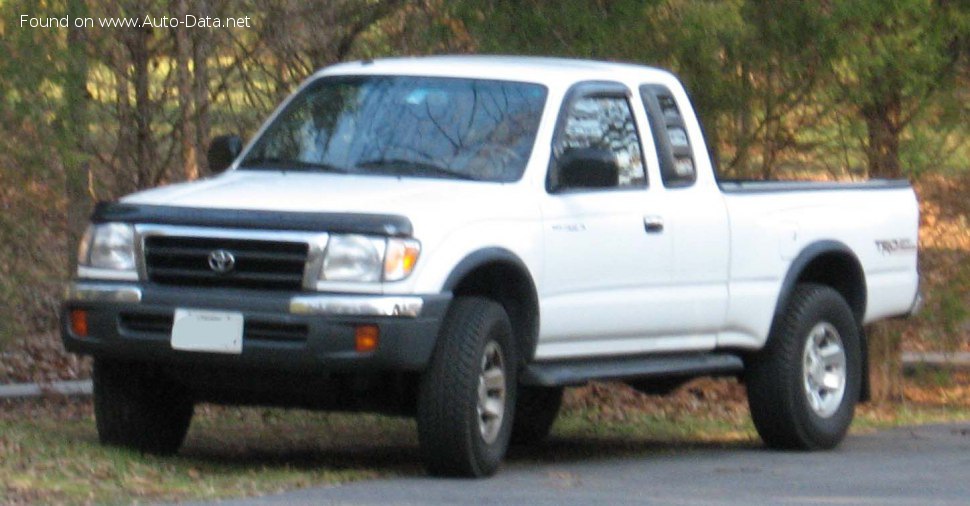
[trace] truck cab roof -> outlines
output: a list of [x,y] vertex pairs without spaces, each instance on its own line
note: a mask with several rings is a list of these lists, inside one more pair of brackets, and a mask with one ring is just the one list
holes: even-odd
[[564,58],[493,55],[450,55],[446,56],[434,56],[387,58],[351,62],[334,65],[318,71],[314,76],[358,74],[418,75],[497,79],[539,83],[551,86],[569,84],[584,80],[634,80],[665,83],[677,83],[676,77],[664,70],[636,64]]

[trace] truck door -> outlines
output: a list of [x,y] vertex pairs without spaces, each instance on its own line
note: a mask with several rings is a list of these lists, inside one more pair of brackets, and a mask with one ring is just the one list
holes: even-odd
[[649,119],[651,133],[657,150],[661,180],[658,185],[664,194],[664,232],[672,242],[671,286],[677,302],[671,309],[681,326],[676,333],[705,334],[721,331],[725,321],[728,301],[728,281],[731,246],[728,216],[725,201],[716,183],[710,158],[706,152],[700,128],[683,95],[680,103],[666,86],[654,84],[639,87],[640,98]]
[[672,324],[667,303],[672,271],[673,242],[658,219],[663,214],[663,202],[654,197],[657,192],[648,184],[642,146],[629,89],[618,83],[595,82],[578,84],[568,94],[560,113],[546,185],[547,192],[542,199],[544,254],[540,316],[540,343],[535,356],[539,359],[560,358],[653,351],[658,330]]

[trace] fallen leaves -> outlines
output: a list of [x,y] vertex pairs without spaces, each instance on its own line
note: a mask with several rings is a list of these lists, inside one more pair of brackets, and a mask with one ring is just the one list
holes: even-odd
[[90,359],[66,352],[58,334],[52,332],[21,337],[13,341],[0,356],[0,383],[16,383],[31,382],[43,384],[61,380],[86,379],[90,377]]
[[645,395],[624,384],[616,383],[592,383],[584,387],[567,390],[564,402],[564,410],[584,411],[588,416],[599,421],[625,421],[636,415],[648,414],[664,417],[700,417],[740,423],[747,417],[747,405],[744,387],[735,379],[723,379],[701,378],[687,383],[666,396]]

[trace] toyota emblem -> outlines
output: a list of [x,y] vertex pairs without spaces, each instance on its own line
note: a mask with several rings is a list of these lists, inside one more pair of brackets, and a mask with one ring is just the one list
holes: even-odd
[[229,251],[220,249],[211,252],[208,257],[208,266],[215,272],[221,274],[225,274],[230,272],[234,269],[236,260],[233,254]]

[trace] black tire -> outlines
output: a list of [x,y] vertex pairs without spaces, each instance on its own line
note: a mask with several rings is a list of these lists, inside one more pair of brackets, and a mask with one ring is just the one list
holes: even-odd
[[[434,476],[481,477],[494,474],[504,457],[509,443],[516,398],[516,359],[511,327],[508,317],[501,305],[488,299],[473,297],[460,297],[453,301],[445,318],[431,362],[421,379],[418,402],[417,423],[421,454],[427,471]],[[487,441],[479,422],[486,419],[479,414],[479,385],[484,371],[487,348],[492,356],[501,360],[503,365],[505,394],[500,403],[503,415],[496,417],[489,435],[493,440]]]
[[189,392],[163,375],[146,366],[98,359],[94,362],[93,376],[94,402],[97,430],[102,444],[121,447],[156,455],[171,455],[176,453],[181,445],[187,432],[193,412],[193,402]]
[[548,435],[559,413],[563,397],[563,387],[555,387],[524,386],[519,385],[517,392],[517,400],[515,410],[515,417],[512,425],[511,444],[520,446],[537,444],[543,441]]
[[[774,324],[765,348],[757,354],[747,357],[745,379],[752,419],[759,434],[769,448],[779,449],[816,450],[833,448],[843,440],[853,418],[860,391],[862,366],[859,327],[848,304],[838,292],[826,286],[806,283],[796,286],[786,310]],[[815,334],[831,348],[834,339],[829,328],[834,330],[843,350],[844,364],[844,389],[841,397],[830,392],[824,403],[813,396],[817,384],[812,377],[808,347]],[[820,375],[830,370],[823,364],[814,368]],[[827,404],[829,413],[819,408]]]

